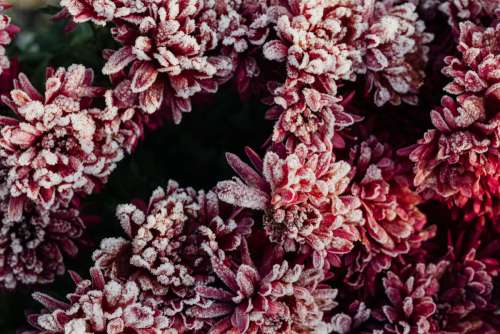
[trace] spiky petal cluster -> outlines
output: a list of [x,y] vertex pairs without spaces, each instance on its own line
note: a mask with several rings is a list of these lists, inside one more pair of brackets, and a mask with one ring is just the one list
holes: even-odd
[[410,265],[403,268],[398,272],[389,271],[383,281],[387,302],[373,316],[378,320],[385,323],[380,329],[385,333],[391,333],[400,334],[407,333],[411,334],[424,333],[434,333],[436,329],[432,323],[432,316],[436,311],[437,308],[432,297],[439,291],[439,280],[445,271],[448,263],[444,261],[437,264],[427,264],[419,263],[414,266]]
[[356,48],[362,33],[366,28],[363,18],[365,9],[361,1],[330,2],[298,0],[290,0],[270,10],[268,14],[273,21],[278,38],[268,41],[263,48],[263,54],[269,60],[285,63],[286,79],[272,88],[273,101],[274,107],[269,111],[268,118],[277,119],[273,139],[278,143],[289,137],[298,139],[312,148],[312,141],[322,150],[326,150],[331,144],[333,127],[342,128],[354,123],[355,117],[344,112],[342,106],[338,104],[337,91],[338,83],[343,80],[353,80],[355,76],[353,63],[357,64],[361,63],[361,50]]
[[22,217],[22,205],[28,199],[46,209],[65,207],[73,200],[76,195],[88,194],[105,182],[118,161],[123,157],[123,151],[114,137],[117,129],[110,126],[110,122],[116,114],[110,114],[92,106],[92,98],[101,92],[101,88],[92,87],[92,71],[78,65],[73,65],[66,69],[48,70],[46,84],[45,96],[40,95],[33,87],[25,76],[21,74],[9,96],[4,96],[3,101],[16,113],[15,117],[1,117],[0,141],[1,153],[3,164],[8,170],[6,182],[10,192],[10,201],[9,214],[12,219]]
[[499,217],[499,192],[500,158],[499,154],[500,136],[500,114],[498,107],[500,100],[500,78],[497,74],[500,70],[500,45],[498,41],[500,34],[500,25],[485,29],[468,22],[460,25],[460,39],[458,48],[462,58],[448,57],[444,60],[447,65],[442,72],[454,80],[444,88],[451,96],[443,96],[440,107],[431,112],[431,119],[435,129],[428,130],[410,154],[410,158],[415,164],[415,184],[426,198],[434,197],[447,202],[450,207],[466,208],[468,221],[476,216],[485,214],[491,217]]
[[84,243],[83,233],[86,227],[84,222],[79,215],[79,211],[73,208],[49,211],[32,206],[25,209],[24,216],[18,220],[10,220],[7,214],[7,204],[4,200],[1,206],[2,212],[0,230],[0,287],[11,290],[20,285],[26,285],[45,284],[54,281],[55,277],[65,272],[64,257],[74,257],[78,252],[78,245]]
[[134,279],[143,291],[158,297],[161,301],[164,311],[176,328],[199,328],[201,323],[185,315],[185,305],[192,305],[200,300],[200,296],[195,290],[196,286],[208,281],[211,275],[210,262],[206,252],[233,251],[239,247],[243,236],[249,233],[253,222],[250,218],[234,213],[226,220],[221,217],[224,211],[220,208],[216,195],[212,193],[196,192],[193,188],[180,189],[177,183],[170,181],[166,189],[158,188],[151,197],[147,206],[141,203],[120,205],[117,209],[117,215],[129,239],[117,238],[109,238],[102,241],[101,246],[93,255],[96,265],[108,276],[115,280]]
[[[359,198],[344,193],[349,183],[350,165],[344,161],[335,161],[332,152],[315,153],[310,151],[301,143],[293,153],[283,158],[273,152],[267,152],[263,161],[256,161],[257,172],[232,154],[227,154],[228,162],[243,180],[238,179],[220,182],[216,187],[220,199],[237,206],[265,211],[264,225],[269,238],[282,246],[288,251],[297,251],[299,247],[304,246],[314,251],[316,264],[321,266],[328,252],[337,253],[347,253],[353,246],[353,242],[360,238],[355,225],[363,224]],[[256,156],[250,153],[251,158]]]
[[72,334],[89,333],[116,334],[120,333],[141,334],[147,333],[152,334],[158,334],[165,333],[169,327],[168,320],[162,316],[160,311],[140,299],[140,290],[135,282],[129,281],[124,283],[112,280],[106,279],[98,269],[92,268],[90,272],[92,280],[83,280],[76,273],[72,273],[72,278],[76,285],[75,291],[67,296],[68,302],[59,301],[49,296],[39,293],[34,294],[35,299],[44,305],[45,309],[42,314],[28,316],[30,323],[37,329],[34,333]]
[[266,41],[271,30],[271,18],[267,13],[272,7],[272,2],[267,0],[235,0],[233,1],[219,1],[215,8],[218,16],[217,29],[220,41],[221,52],[230,58],[232,62],[234,81],[239,92],[242,96],[249,95],[257,89],[257,85],[253,81],[261,76],[261,70],[258,58],[260,55],[262,46]]
[[244,243],[242,248],[241,263],[235,263],[222,253],[212,254],[211,259],[212,268],[217,277],[216,284],[198,287],[197,291],[206,300],[205,305],[193,307],[190,311],[197,318],[204,319],[210,326],[210,333],[226,333],[230,332],[262,334],[308,332],[323,326],[323,312],[328,311],[336,306],[335,299],[337,291],[322,283],[324,278],[321,270],[311,269],[306,270],[300,265],[291,265],[285,260],[273,258],[272,252],[259,266],[254,263],[248,251],[248,246]]
[[7,56],[5,47],[11,43],[14,34],[19,31],[19,28],[11,23],[11,18],[7,15],[6,15],[1,12],[11,7],[8,3],[4,1],[0,1],[0,75],[7,69],[10,67],[10,62]]
[[415,5],[408,3],[394,5],[394,1],[377,1],[375,6],[371,24],[363,37],[366,44],[366,50],[363,57],[366,73],[366,86],[368,91],[374,91],[374,101],[377,106],[381,106],[388,102],[398,106],[402,101],[413,105],[418,102],[417,94],[420,87],[423,83],[424,75],[424,67],[427,62],[429,48],[427,44],[432,40],[432,34],[425,32],[425,25],[423,21],[419,20]]
[[387,269],[390,265],[392,258],[408,253],[412,249],[419,247],[422,242],[434,236],[435,228],[426,226],[426,217],[417,207],[422,201],[410,186],[409,179],[401,165],[397,160],[390,146],[381,142],[375,136],[371,136],[366,140],[352,148],[350,154],[350,161],[353,166],[354,176],[350,186],[351,193],[361,200],[365,225],[359,226],[360,240],[363,247],[347,255],[344,259],[348,268],[348,278],[356,287],[369,286],[374,289],[371,278],[384,268]]
[[131,81],[131,91],[138,95],[139,105],[145,113],[153,113],[162,107],[169,110],[175,123],[180,123],[183,112],[189,112],[191,108],[191,98],[195,93],[217,91],[219,81],[224,80],[231,72],[232,64],[229,58],[220,55],[210,56],[208,53],[216,48],[219,44],[217,33],[215,3],[208,1],[191,0],[182,2],[173,1],[157,4],[147,2],[145,11],[133,14],[131,19],[116,20],[112,35],[123,46],[111,54],[103,69],[103,74],[114,75],[128,67],[128,76]]
[[495,22],[498,23],[500,19],[500,0],[446,0],[440,4],[439,9],[448,16],[448,22],[456,32],[458,32],[460,22],[470,21],[476,24],[480,24],[485,21],[488,25]]

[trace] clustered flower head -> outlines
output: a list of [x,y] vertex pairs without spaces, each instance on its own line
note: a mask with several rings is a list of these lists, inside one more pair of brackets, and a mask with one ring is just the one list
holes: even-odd
[[446,57],[443,74],[453,79],[444,89],[448,94],[441,99],[441,106],[431,112],[431,120],[435,128],[426,132],[410,153],[410,158],[415,164],[415,184],[425,197],[435,197],[448,203],[450,207],[465,209],[468,221],[479,215],[486,215],[498,220],[500,191],[499,183],[500,165],[499,147],[500,143],[500,116],[498,107],[500,102],[500,78],[498,74],[500,70],[500,25],[484,28],[469,22],[460,23],[460,35],[458,47],[460,57]]
[[65,271],[64,256],[74,257],[78,254],[79,246],[86,244],[86,239],[83,234],[86,227],[85,220],[80,217],[78,210],[74,208],[49,211],[32,206],[26,209],[23,217],[18,220],[10,220],[7,213],[7,203],[3,202],[1,206],[0,247],[0,288],[12,290],[19,285],[26,285],[44,284],[52,282],[57,275],[62,275]]
[[[13,83],[14,89],[2,99],[15,115],[0,117],[0,283],[3,288],[50,282],[64,271],[64,255],[75,256],[80,245],[86,245],[86,220],[80,216],[79,202],[101,188],[126,151],[132,153],[147,129],[158,128],[168,117],[177,124],[199,94],[213,94],[232,83],[242,99],[258,99],[268,106],[264,117],[275,125],[258,152],[247,147],[245,160],[230,152],[225,158],[236,175],[206,191],[181,186],[173,180],[153,191],[147,202],[137,198],[115,208],[124,236],[107,236],[93,254],[89,281],[70,273],[77,286],[66,303],[37,292],[34,297],[45,309],[27,318],[37,334],[112,334],[221,333],[262,334],[337,333],[408,334],[441,333],[500,333],[498,288],[500,268],[500,30],[498,1],[370,0],[155,0],[63,0],[61,16],[76,24],[87,22],[108,27],[120,47],[103,51],[103,74],[110,78],[110,88],[93,87],[93,72],[81,65],[48,70],[43,97],[22,73]],[[438,62],[443,76],[425,77]]]
[[40,94],[22,73],[14,83],[15,88],[1,100],[15,112],[15,117],[2,117],[0,133],[0,152],[4,166],[7,170],[6,183],[9,190],[9,214],[12,219],[19,218],[22,214],[22,206],[27,201],[32,201],[46,209],[66,208],[77,195],[88,194],[105,182],[119,160],[123,158],[123,150],[118,139],[120,131],[120,117],[115,108],[99,109],[93,103],[93,99],[104,92],[101,88],[92,86],[93,72],[80,65],[73,65],[66,69],[48,69],[44,96]]
[[10,8],[10,4],[4,1],[0,1],[0,75],[11,66],[10,61],[6,54],[6,49],[4,48],[10,44],[15,33],[19,31],[18,27],[11,23],[11,19],[9,16],[2,13],[5,10]]
[[191,97],[198,92],[214,93],[222,81],[231,73],[232,65],[230,58],[220,55],[209,55],[219,45],[217,30],[217,15],[214,1],[170,1],[158,4],[153,2],[146,4],[144,10],[116,20],[116,26],[112,30],[114,38],[124,46],[110,54],[107,62],[103,68],[103,74],[116,75],[130,64],[127,75],[131,81],[131,91],[138,95],[138,103],[144,112],[152,114],[163,106],[168,109],[174,122],[179,123],[183,112],[191,111]]

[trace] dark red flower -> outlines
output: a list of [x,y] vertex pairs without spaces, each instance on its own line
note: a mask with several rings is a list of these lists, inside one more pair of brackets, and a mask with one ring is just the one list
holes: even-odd
[[9,220],[7,213],[7,202],[3,201],[1,208],[2,212],[0,228],[0,287],[8,289],[13,289],[20,285],[28,285],[45,284],[53,282],[57,275],[62,275],[65,271],[64,257],[75,257],[78,252],[78,245],[86,243],[83,235],[86,225],[79,215],[79,211],[73,208],[49,211],[30,205],[26,207],[21,218],[17,220]]
[[37,329],[34,333],[44,334],[48,333],[55,334],[73,334],[88,333],[117,334],[121,333],[140,334],[163,334],[169,327],[169,322],[161,313],[161,311],[150,306],[147,301],[140,299],[141,290],[134,281],[122,282],[106,279],[98,269],[92,268],[90,272],[92,280],[83,280],[75,273],[70,274],[76,285],[75,291],[68,295],[68,303],[60,301],[41,293],[36,293],[32,296],[45,307],[41,314],[28,316],[29,322]]
[[163,107],[169,111],[175,123],[180,123],[183,112],[189,112],[191,108],[191,97],[198,92],[216,93],[220,81],[226,80],[232,69],[231,60],[224,56],[208,54],[218,46],[216,14],[214,2],[195,0],[180,2],[168,2],[160,6],[154,3],[147,3],[144,11],[134,14],[131,18],[116,20],[116,27],[112,29],[114,38],[123,46],[111,54],[103,69],[103,74],[112,75],[117,73],[131,65],[128,71],[131,82],[131,90],[138,95],[139,105],[145,113],[151,114]]

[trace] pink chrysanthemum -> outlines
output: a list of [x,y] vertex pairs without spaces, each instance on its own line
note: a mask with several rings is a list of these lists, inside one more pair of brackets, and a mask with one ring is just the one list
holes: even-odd
[[133,0],[61,0],[60,5],[64,8],[63,13],[59,13],[58,16],[63,16],[70,15],[75,23],[81,23],[89,21],[99,25],[104,25],[107,23],[117,19],[133,19],[133,15],[142,13],[146,11],[146,5],[149,1]]
[[348,266],[348,274],[347,279],[358,288],[364,286],[374,290],[374,283],[372,279],[380,270],[389,268],[392,258],[399,255],[408,253],[410,250],[421,246],[422,242],[434,236],[436,227],[426,227],[426,216],[416,207],[423,201],[411,188],[409,184],[409,178],[405,175],[404,170],[395,158],[392,150],[389,145],[379,142],[375,136],[370,136],[367,140],[352,148],[350,154],[350,160],[353,166],[354,177],[350,187],[352,194],[361,200],[361,206],[365,222],[359,229],[362,248],[346,256],[344,264]]
[[134,281],[122,282],[106,279],[98,269],[92,268],[90,272],[92,280],[82,280],[76,273],[72,273],[72,278],[76,285],[75,291],[67,296],[69,303],[61,301],[40,293],[36,293],[32,296],[46,307],[41,314],[28,316],[29,321],[37,330],[31,333],[44,334],[48,333],[55,334],[78,334],[82,333],[109,334],[127,333],[134,334],[161,334],[168,331],[169,323],[159,310],[152,307],[145,301],[140,299],[140,289]]
[[432,40],[432,34],[426,33],[424,21],[418,19],[415,5],[408,3],[394,6],[394,0],[376,1],[372,18],[373,23],[363,36],[366,50],[363,56],[363,72],[366,71],[366,89],[374,92],[374,101],[377,106],[381,106],[388,102],[398,106],[402,101],[413,105],[418,102],[418,90],[423,83],[424,75],[424,67],[428,59],[429,48],[427,44]]
[[327,325],[327,333],[346,334],[353,333],[367,321],[371,318],[371,310],[367,307],[365,303],[356,300],[347,306],[347,312],[340,312],[333,315]]
[[330,151],[334,142],[334,130],[340,130],[350,126],[363,118],[346,112],[340,103],[341,99],[331,95],[323,93],[313,88],[304,88],[301,90],[293,86],[297,81],[288,81],[281,85],[274,87],[270,83],[271,92],[274,96],[271,108],[266,112],[266,118],[276,120],[272,137],[273,142],[285,142],[286,146],[291,149],[300,143],[303,143],[311,149],[319,151]]
[[220,250],[227,251],[235,251],[240,245],[242,236],[249,234],[253,222],[251,218],[233,213],[226,221],[220,216],[223,212],[214,193],[197,192],[191,188],[179,188],[176,182],[170,181],[167,189],[158,188],[153,194],[147,206],[130,204],[120,205],[117,209],[117,215],[130,241],[120,238],[109,238],[102,241],[101,248],[94,253],[93,257],[98,267],[104,270],[105,274],[113,279],[133,278],[139,285],[143,291],[150,292],[161,300],[163,310],[177,329],[186,328],[191,329],[200,327],[200,323],[185,316],[185,306],[198,302],[200,297],[194,287],[208,281],[211,274],[209,259],[205,251],[216,252]]
[[387,303],[381,307],[381,309],[373,312],[374,318],[384,323],[381,329],[380,333],[410,334],[427,333],[437,333],[432,321],[432,315],[436,313],[437,307],[433,298],[439,290],[439,280],[443,274],[447,267],[448,263],[443,261],[436,264],[420,264],[406,266],[396,272],[389,271],[383,281],[384,290],[387,298]]
[[147,113],[153,113],[163,106],[169,110],[175,123],[180,123],[183,112],[189,112],[191,108],[191,98],[195,93],[217,91],[218,83],[231,73],[232,65],[230,58],[218,55],[210,55],[210,51],[214,50],[219,44],[217,33],[215,3],[197,0],[191,0],[182,2],[148,3],[145,11],[126,20],[116,20],[116,27],[112,31],[115,39],[124,46],[111,54],[102,72],[109,75],[116,74],[131,64],[129,71],[132,92],[139,94],[139,106]]
[[299,246],[309,247],[314,251],[316,264],[320,267],[328,252],[343,254],[352,249],[354,241],[360,240],[356,226],[363,224],[359,198],[345,194],[349,181],[350,165],[344,161],[335,161],[331,152],[316,153],[310,152],[306,146],[301,143],[294,152],[283,159],[273,152],[267,152],[263,162],[256,159],[254,153],[250,154],[259,172],[254,170],[232,154],[227,155],[228,162],[243,180],[238,179],[220,182],[216,187],[220,199],[239,207],[256,209],[265,211],[264,227],[269,238],[281,245],[288,251],[297,251]]
[[18,285],[25,285],[46,284],[54,281],[55,277],[65,273],[64,256],[74,257],[78,252],[78,244],[85,243],[85,239],[81,237],[86,227],[77,210],[73,209],[56,210],[51,212],[32,206],[27,207],[23,213],[23,217],[15,221],[9,219],[6,213],[8,205],[5,201],[2,205],[2,218],[0,226],[0,287],[13,290]]
[[415,164],[415,184],[426,198],[436,198],[446,201],[450,206],[467,209],[466,221],[484,213],[490,217],[499,217],[500,181],[500,158],[499,154],[500,136],[500,114],[498,110],[500,99],[500,79],[498,75],[500,68],[500,44],[498,40],[500,33],[500,25],[485,29],[468,22],[460,25],[460,41],[458,49],[462,55],[462,59],[448,57],[445,61],[447,65],[443,70],[444,74],[455,79],[444,88],[452,96],[443,96],[440,107],[431,112],[431,120],[436,129],[429,130],[413,149],[409,157]]
[[103,90],[92,86],[93,72],[80,65],[72,65],[66,70],[62,68],[56,70],[48,69],[45,96],[40,95],[29,82],[25,75],[21,74],[9,96],[4,96],[3,101],[16,113],[16,117],[1,117],[0,144],[3,163],[8,170],[7,184],[10,189],[10,203],[9,214],[12,219],[20,217],[25,199],[29,199],[47,209],[67,206],[76,195],[88,194],[105,182],[118,161],[123,157],[123,151],[117,138],[121,122],[119,113],[111,108],[104,111],[92,106],[92,98],[100,94]]
[[267,42],[263,48],[264,55],[267,59],[281,62],[286,61],[287,78],[296,80],[307,85],[317,84],[321,88],[320,92],[337,95],[337,80],[354,80],[353,61],[359,62],[359,50],[355,50],[355,42],[364,29],[363,16],[365,9],[361,1],[326,2],[313,0],[291,0],[278,7],[274,8],[270,14],[275,22],[275,27],[278,38]]
[[1,14],[2,11],[10,8],[10,4],[0,0],[0,75],[2,72],[10,67],[10,62],[6,54],[5,47],[11,43],[14,34],[19,31],[19,28],[11,23],[11,18],[5,14]]
[[337,291],[321,283],[324,278],[321,270],[311,269],[306,270],[300,265],[291,266],[287,261],[279,260],[273,261],[274,254],[270,253],[261,266],[257,266],[252,260],[245,242],[242,248],[241,262],[237,263],[222,253],[211,255],[212,268],[217,276],[216,284],[197,287],[197,291],[204,300],[205,305],[192,307],[189,312],[195,317],[206,321],[211,333],[253,333],[258,334],[311,332],[315,329],[324,327],[323,319],[323,313],[330,310],[336,306],[335,299]]
[[215,8],[218,16],[218,20],[217,29],[221,45],[221,52],[232,60],[232,64],[236,87],[242,96],[248,96],[258,87],[254,81],[261,75],[261,69],[258,62],[258,58],[261,52],[260,49],[267,39],[270,32],[271,19],[267,14],[272,3],[266,0],[236,0],[232,1],[218,1]]
[[459,26],[460,22],[471,21],[474,23],[479,24],[486,19],[486,22],[494,22],[499,23],[500,17],[500,0],[446,0],[440,4],[439,9],[447,15],[450,26],[457,32],[459,32]]

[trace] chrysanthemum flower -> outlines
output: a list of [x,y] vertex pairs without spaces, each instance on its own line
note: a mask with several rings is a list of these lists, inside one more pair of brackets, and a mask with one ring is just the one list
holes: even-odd
[[33,333],[74,334],[92,333],[99,334],[116,334],[120,333],[141,334],[163,334],[169,329],[169,322],[161,313],[161,311],[152,307],[145,301],[140,299],[141,290],[134,281],[122,282],[106,279],[98,269],[92,268],[90,272],[92,280],[83,280],[75,273],[70,274],[76,285],[75,291],[67,296],[68,302],[60,301],[41,293],[36,293],[32,296],[45,307],[41,314],[28,316],[29,321],[37,330]]
[[500,80],[498,74],[500,67],[499,45],[500,25],[485,29],[468,22],[460,25],[461,34],[458,48],[463,58],[448,57],[445,61],[447,65],[443,70],[444,74],[454,79],[444,90],[453,96],[443,96],[440,108],[431,111],[431,119],[435,129],[429,130],[413,149],[409,157],[415,164],[415,184],[426,198],[437,198],[447,202],[450,207],[465,208],[467,221],[478,215],[486,214],[490,217],[499,217],[500,165],[499,147],[500,143],[500,115],[498,108],[500,101]]
[[49,211],[29,205],[23,213],[23,217],[14,221],[9,219],[7,213],[7,205],[5,201],[1,206],[2,214],[0,228],[0,287],[7,289],[13,289],[20,285],[46,284],[54,281],[55,277],[65,272],[64,257],[68,256],[73,257],[78,253],[78,244],[86,243],[83,234],[86,227],[84,221],[80,218],[78,210],[73,208],[53,211]]
[[133,15],[143,13],[146,9],[147,1],[135,0],[63,0],[59,3],[64,9],[64,13],[59,13],[58,16],[63,16],[70,15],[75,23],[81,23],[89,21],[99,25],[103,25],[116,19],[133,19]]
[[132,92],[139,94],[139,106],[147,113],[153,113],[163,106],[168,109],[175,123],[180,123],[183,112],[189,112],[191,108],[191,98],[195,93],[217,91],[219,81],[226,80],[232,69],[232,63],[228,57],[208,54],[218,46],[215,6],[214,2],[195,0],[183,1],[185,2],[148,3],[144,12],[133,16],[130,20],[116,20],[116,26],[112,31],[115,39],[124,46],[112,54],[103,68],[103,73],[109,75],[116,74],[130,65],[129,74]]
[[101,247],[93,255],[96,265],[104,271],[105,275],[117,280],[133,278],[142,290],[157,296],[161,301],[163,310],[177,329],[184,328],[199,328],[201,324],[185,316],[185,307],[199,301],[200,295],[195,291],[195,287],[208,281],[211,274],[210,262],[206,252],[235,251],[240,245],[242,236],[249,234],[253,222],[250,218],[233,213],[226,221],[220,216],[223,212],[214,193],[196,192],[193,188],[180,189],[177,183],[170,181],[166,189],[158,188],[153,194],[147,206],[138,203],[121,205],[117,208],[117,216],[130,241],[122,238],[110,238],[103,240]]
[[10,62],[6,54],[5,47],[11,43],[14,34],[19,31],[19,28],[11,23],[11,18],[8,16],[2,13],[2,11],[8,9],[11,5],[3,1],[0,1],[0,75],[2,72],[10,67]]
[[247,96],[257,89],[257,85],[255,81],[261,74],[261,69],[258,59],[261,53],[261,47],[266,41],[271,29],[271,19],[267,12],[272,9],[272,3],[267,0],[235,0],[233,1],[219,1],[215,7],[218,18],[217,29],[220,41],[221,52],[232,60],[233,66],[234,80],[240,95]]
[[361,236],[361,248],[346,256],[344,264],[347,268],[347,279],[358,288],[362,286],[367,287],[373,292],[375,288],[373,278],[380,271],[389,267],[393,257],[407,253],[412,249],[422,246],[422,242],[434,236],[436,227],[426,227],[427,220],[425,215],[418,209],[417,205],[421,204],[422,200],[410,186],[409,178],[395,156],[390,146],[381,142],[371,135],[368,139],[353,147],[350,152],[350,161],[353,167],[354,175],[350,188],[352,194],[361,200],[361,208],[366,223],[358,228]]
[[281,142],[286,139],[293,141],[297,139],[310,147],[324,152],[331,146],[333,129],[345,128],[360,118],[346,113],[338,102],[337,91],[338,86],[343,80],[355,80],[355,68],[360,67],[362,51],[360,38],[367,25],[362,19],[369,9],[357,0],[338,2],[330,2],[299,0],[289,0],[270,8],[267,15],[272,20],[276,33],[276,38],[265,43],[262,50],[264,57],[269,60],[285,64],[283,71],[286,75],[284,80],[278,84],[272,82],[268,84],[272,98],[272,106],[267,115],[268,119],[277,119],[273,136],[274,142]]
[[436,313],[437,307],[433,298],[439,290],[439,280],[448,266],[447,261],[443,261],[436,264],[427,264],[421,263],[414,265],[408,265],[398,270],[397,272],[389,271],[383,281],[384,292],[387,298],[387,303],[380,308],[377,312],[373,312],[374,318],[384,323],[380,329],[382,333],[392,333],[399,334],[408,333],[412,334],[423,333],[436,333],[435,328],[432,323],[432,315]]
[[68,69],[60,68],[56,70],[48,69],[45,96],[40,95],[32,86],[25,75],[21,74],[9,96],[4,96],[3,101],[16,113],[15,117],[1,117],[0,144],[3,163],[8,170],[7,184],[10,189],[10,204],[9,213],[11,218],[20,217],[23,203],[28,199],[47,209],[67,206],[76,195],[88,194],[105,182],[118,161],[123,157],[123,151],[117,139],[121,120],[116,110],[108,109],[104,111],[92,106],[92,98],[101,94],[102,89],[91,86],[93,77],[92,71],[80,65],[72,65]]
[[291,266],[287,261],[273,259],[275,254],[269,254],[260,267],[253,263],[248,247],[245,242],[242,248],[242,262],[238,263],[221,253],[211,255],[212,268],[217,276],[216,282],[207,286],[200,286],[196,288],[198,292],[204,299],[206,304],[193,307],[189,311],[193,316],[207,322],[210,333],[226,333],[230,332],[263,334],[309,332],[317,328],[324,327],[323,314],[335,307],[336,290],[322,284],[324,277],[321,270],[313,269],[304,269],[302,265]]
[[500,0],[446,0],[440,4],[439,9],[447,15],[450,26],[457,32],[459,32],[459,26],[460,22],[470,21],[477,24],[481,25],[485,20],[487,24],[492,23],[499,23],[500,17]]
[[301,90],[294,86],[298,82],[287,80],[284,84],[274,88],[269,84],[273,98],[272,105],[266,114],[266,118],[276,120],[272,137],[273,141],[279,143],[284,142],[290,150],[302,142],[310,148],[319,151],[330,151],[334,142],[334,130],[341,130],[363,119],[359,116],[347,113],[339,102],[343,99],[327,94],[323,93],[313,88],[304,88]]
[[424,78],[424,68],[427,61],[429,48],[427,44],[432,40],[432,34],[426,33],[424,22],[418,18],[415,5],[409,3],[394,5],[394,1],[376,1],[372,18],[373,22],[363,36],[366,50],[363,56],[363,63],[362,72],[366,71],[366,87],[368,91],[373,91],[374,101],[377,106],[381,106],[388,102],[398,106],[402,101],[414,105],[418,100],[417,95]]
[[231,204],[241,207],[261,210],[265,212],[264,227],[269,238],[282,246],[288,251],[297,251],[299,246],[309,247],[314,251],[316,264],[320,266],[328,252],[343,254],[352,249],[354,241],[359,240],[359,235],[356,225],[363,224],[359,198],[345,194],[349,181],[350,165],[344,161],[335,161],[332,152],[314,153],[301,143],[293,153],[283,158],[271,151],[266,154],[263,162],[258,160],[254,153],[250,154],[258,172],[247,165],[234,155],[227,154],[228,162],[243,180],[237,179],[219,182],[216,189],[220,199]]
[[289,0],[272,12],[278,38],[265,43],[263,50],[264,55],[267,59],[286,63],[287,77],[308,85],[316,84],[322,87],[321,91],[336,96],[338,80],[354,79],[352,61],[359,61],[359,51],[354,48],[354,42],[361,34],[364,25],[362,16],[365,9],[360,1],[328,2],[309,0]]

